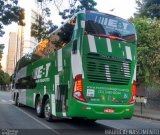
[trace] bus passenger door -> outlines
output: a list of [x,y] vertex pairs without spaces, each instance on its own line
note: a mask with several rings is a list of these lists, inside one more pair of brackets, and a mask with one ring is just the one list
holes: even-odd
[[58,85],[57,87],[56,98],[57,96],[56,101],[56,108],[57,116],[64,116],[65,118],[67,110],[67,106],[68,92],[68,85]]

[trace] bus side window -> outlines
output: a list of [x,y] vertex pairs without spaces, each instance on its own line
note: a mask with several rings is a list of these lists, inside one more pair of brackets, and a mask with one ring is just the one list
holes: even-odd
[[17,72],[22,68],[29,64],[31,60],[30,55],[31,54],[25,54],[27,55],[23,56],[17,65],[18,65]]
[[25,76],[27,77],[20,78],[15,85],[16,87],[16,89],[34,89],[36,87],[36,83],[34,79],[33,80],[32,76]]
[[54,48],[56,50],[63,48],[64,46],[70,42],[73,34],[75,24],[75,20],[71,22],[69,21],[64,25],[50,37],[50,41],[52,46],[55,46],[51,48],[53,49]]

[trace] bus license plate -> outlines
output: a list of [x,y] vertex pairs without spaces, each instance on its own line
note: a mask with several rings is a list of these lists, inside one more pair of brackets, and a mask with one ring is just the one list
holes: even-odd
[[104,111],[104,113],[114,113],[114,109],[110,108],[105,108]]

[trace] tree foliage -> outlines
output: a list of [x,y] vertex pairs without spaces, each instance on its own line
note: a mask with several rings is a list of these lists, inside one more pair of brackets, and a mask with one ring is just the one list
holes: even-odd
[[154,19],[152,18],[157,17],[159,20],[160,18],[160,0],[136,0],[137,5],[138,7],[137,6],[138,12],[138,13],[137,15],[141,17],[147,16],[146,17]]
[[133,23],[135,24],[137,31],[138,42],[137,45],[137,61],[138,59],[137,66],[137,77],[139,82],[144,83],[147,85],[149,85],[153,83],[160,83],[160,52],[159,54],[160,50],[160,21],[159,21],[155,19],[154,20],[146,18],[139,18],[137,17],[133,19]]
[[[56,7],[59,12],[59,14],[62,18],[64,20],[69,18],[79,11],[84,9],[89,10],[96,10],[95,7],[97,3],[93,0],[64,0],[38,0],[40,6],[42,11],[42,14],[38,16],[37,17],[36,22],[32,24],[31,29],[31,36],[35,37],[39,42],[51,34],[57,27],[56,24],[55,26],[51,20],[46,21],[49,16],[50,18],[51,13],[51,9],[48,7],[52,4],[55,8]],[[69,7],[64,9],[61,8],[64,2],[66,5],[68,1]],[[51,18],[55,21],[57,21],[53,19],[55,18]]]
[[51,19],[47,19],[50,17],[51,13],[50,8],[47,7],[47,5],[50,6],[46,3],[50,1],[48,0],[38,0],[40,9],[41,9],[41,12],[38,16],[38,13],[36,19],[34,23],[32,23],[31,28],[31,36],[37,39],[38,41],[39,42],[44,39],[52,33],[57,27],[57,25],[54,25]]
[[3,70],[0,70],[0,85],[3,85],[10,84],[10,76],[7,72],[6,74]]
[[74,2],[69,5],[71,6],[67,9],[63,9],[65,10],[61,12],[59,12],[59,15],[63,16],[62,17],[62,19],[67,19],[71,17],[76,13],[81,10],[85,10],[83,9],[96,11],[98,10],[94,7],[98,4],[93,0],[74,0]]
[[43,17],[41,16],[37,16],[37,18],[35,22],[36,23],[32,23],[31,28],[31,36],[36,38],[38,41],[39,42],[43,39],[44,39],[50,34],[57,28],[57,26],[53,24],[51,20],[50,20],[46,22],[45,22]]
[[24,17],[24,9],[20,8],[17,4],[18,4],[18,0],[0,0],[0,36],[3,36],[5,32],[3,30],[3,25],[8,25],[12,23],[13,22],[15,22],[19,24],[20,25],[25,25],[23,21]]

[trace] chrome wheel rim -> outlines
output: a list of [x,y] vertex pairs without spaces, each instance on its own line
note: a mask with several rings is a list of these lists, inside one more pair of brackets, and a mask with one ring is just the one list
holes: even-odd
[[41,107],[40,103],[38,103],[36,108],[38,115],[41,111]]
[[45,106],[44,111],[45,117],[48,118],[50,117],[50,104],[48,102]]

